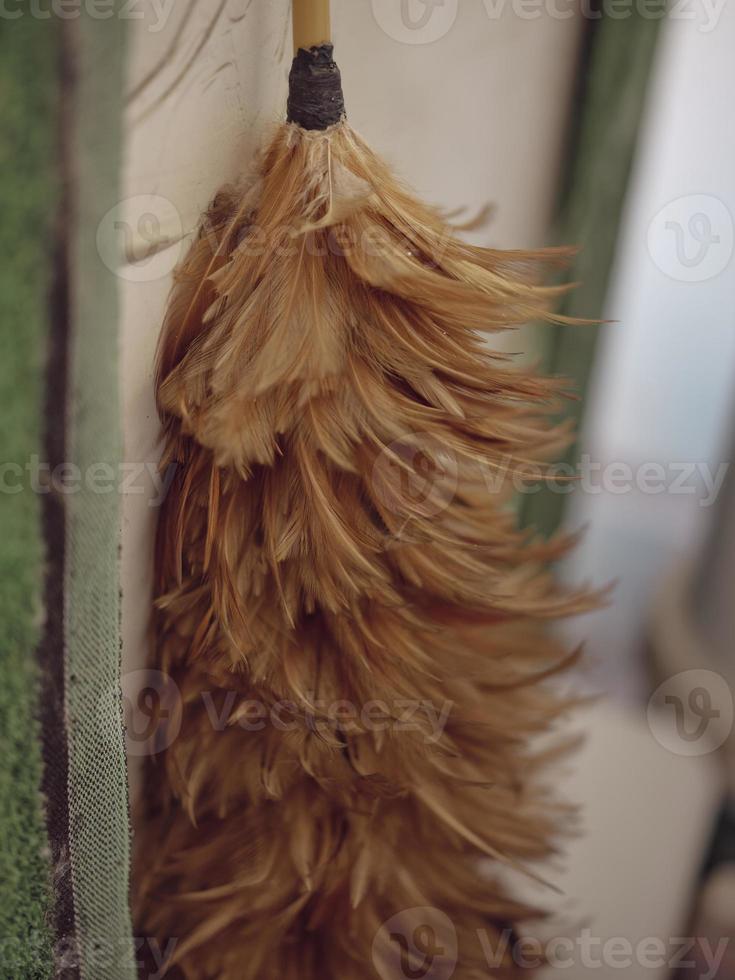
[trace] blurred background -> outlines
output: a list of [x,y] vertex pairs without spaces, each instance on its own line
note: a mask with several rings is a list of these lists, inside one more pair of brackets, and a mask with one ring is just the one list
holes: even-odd
[[[479,243],[512,249],[569,242],[581,248],[565,276],[581,285],[563,301],[565,314],[603,321],[601,326],[529,327],[488,341],[570,379],[578,397],[567,406],[578,436],[552,479],[518,487],[519,519],[546,534],[587,529],[558,574],[573,583],[614,584],[605,607],[563,627],[571,643],[585,642],[588,659],[574,686],[606,696],[572,722],[587,738],[580,756],[559,779],[567,796],[582,803],[583,836],[551,875],[564,888],[558,911],[575,943],[573,961],[556,964],[564,976],[735,978],[735,749],[732,736],[735,677],[735,475],[731,471],[735,390],[735,7],[722,0],[433,0],[334,0],[334,37],[351,123],[423,197],[465,220],[492,206],[491,220],[469,234]],[[128,792],[135,797],[139,759],[124,759],[118,695],[99,713],[100,692],[118,692],[121,648],[123,686],[144,667],[151,593],[158,429],[152,394],[152,358],[173,269],[201,212],[219,186],[244,171],[283,110],[290,57],[289,3],[251,0],[6,0],[0,6],[0,209],[6,258],[0,268],[0,431],[2,435],[0,687],[3,749],[0,767],[0,975],[11,977],[51,976],[60,938],[114,921],[115,936],[126,931]],[[58,466],[69,460],[127,466],[133,492],[65,495]],[[102,834],[67,847],[70,831],[82,817]],[[116,859],[110,867],[85,860],[90,848],[105,846]],[[587,927],[598,944],[589,956],[576,941]],[[90,752],[102,718],[107,735],[102,752]],[[36,487],[29,460],[48,461]],[[117,965],[104,970],[105,978],[132,975]],[[90,802],[104,786],[105,808]]]

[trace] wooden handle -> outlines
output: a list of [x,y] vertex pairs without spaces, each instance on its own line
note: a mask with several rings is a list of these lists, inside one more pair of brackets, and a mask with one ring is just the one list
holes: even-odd
[[305,49],[331,41],[330,5],[328,0],[293,0],[293,29],[294,49],[296,53],[301,47]]

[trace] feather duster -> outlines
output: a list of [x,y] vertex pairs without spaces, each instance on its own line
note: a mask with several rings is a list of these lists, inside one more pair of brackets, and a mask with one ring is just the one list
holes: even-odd
[[[540,542],[518,529],[508,499],[509,477],[562,448],[568,433],[549,421],[561,384],[519,369],[489,347],[482,334],[540,318],[548,320],[557,289],[539,285],[539,273],[564,254],[496,251],[464,244],[439,214],[406,190],[346,122],[330,44],[299,50],[292,72],[290,114],[262,155],[255,179],[219,192],[176,276],[158,353],[157,394],[165,441],[164,465],[176,470],[158,527],[155,666],[172,677],[182,695],[181,733],[151,764],[137,831],[137,934],[178,940],[168,969],[191,980],[269,980],[422,976],[465,980],[487,974],[478,930],[492,942],[537,914],[502,885],[497,870],[547,858],[571,817],[546,789],[542,771],[551,753],[533,747],[566,705],[544,681],[572,660],[545,631],[546,621],[585,608],[586,596],[559,594],[546,568],[565,544]],[[405,934],[382,927],[418,910],[437,920]],[[424,970],[421,936],[432,938],[431,970]],[[515,974],[509,953],[498,976]]]

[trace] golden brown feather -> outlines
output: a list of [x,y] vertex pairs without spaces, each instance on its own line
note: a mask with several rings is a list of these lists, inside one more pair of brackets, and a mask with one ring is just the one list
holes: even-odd
[[[516,368],[488,347],[481,333],[554,316],[549,309],[560,290],[539,285],[539,275],[565,252],[501,252],[458,241],[439,215],[409,194],[345,122],[318,134],[285,124],[270,143],[253,186],[220,193],[177,274],[158,354],[157,392],[165,439],[164,465],[177,465],[158,528],[155,664],[178,683],[184,704],[180,736],[150,767],[144,809],[139,817],[136,913],[142,934],[179,939],[173,964],[189,980],[250,980],[373,977],[373,943],[381,924],[402,909],[431,905],[450,917],[460,938],[457,980],[484,975],[477,929],[494,936],[535,914],[479,868],[483,856],[515,867],[547,857],[571,816],[548,793],[533,744],[567,706],[544,682],[571,661],[544,630],[545,621],[586,608],[586,596],[559,594],[545,566],[565,549],[566,542],[542,543],[517,528],[508,503],[508,478],[531,460],[549,459],[566,443],[568,431],[549,422],[561,385]],[[270,713],[263,727],[250,723],[254,702]],[[412,726],[400,722],[406,703],[417,705]],[[444,728],[437,728],[436,712],[448,705]],[[383,704],[379,723],[364,708]]]

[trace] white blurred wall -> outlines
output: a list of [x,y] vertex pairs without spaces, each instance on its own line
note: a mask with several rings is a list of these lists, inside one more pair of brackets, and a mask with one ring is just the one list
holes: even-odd
[[[696,546],[713,511],[702,475],[716,484],[731,453],[731,428],[735,403],[735,260],[733,256],[733,217],[735,213],[735,125],[731,106],[735,87],[735,6],[725,3],[715,28],[706,33],[696,21],[667,18],[662,30],[605,316],[617,321],[604,331],[583,434],[583,450],[604,464],[627,462],[643,488],[649,486],[640,469],[646,462],[666,466],[668,491],[652,493],[635,488],[630,492],[575,493],[567,523],[589,525],[585,540],[566,568],[571,579],[589,578],[598,583],[619,579],[611,608],[579,621],[572,629],[586,640],[604,686],[628,697],[642,690],[641,637],[652,596],[681,555]],[[684,466],[697,467],[699,476],[684,479]]]

